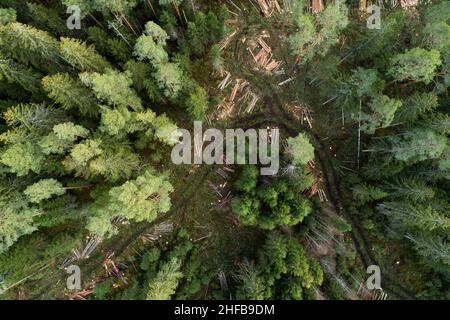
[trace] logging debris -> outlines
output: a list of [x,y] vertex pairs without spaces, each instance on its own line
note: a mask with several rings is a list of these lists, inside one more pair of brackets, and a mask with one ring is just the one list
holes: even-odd
[[258,5],[261,13],[262,13],[264,17],[271,17],[274,13],[276,11],[281,12],[281,8],[277,0],[255,0],[257,5]]

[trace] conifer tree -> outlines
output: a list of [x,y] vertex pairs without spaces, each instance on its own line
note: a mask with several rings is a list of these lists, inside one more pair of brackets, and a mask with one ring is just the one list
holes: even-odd
[[155,74],[155,78],[161,90],[163,90],[166,97],[176,97],[182,87],[182,72],[178,65],[174,63],[166,63],[159,66]]
[[29,186],[24,190],[24,194],[27,196],[28,200],[32,203],[38,203],[44,200],[49,199],[53,196],[63,195],[66,191],[60,182],[54,179],[42,179],[36,183]]
[[397,109],[395,119],[400,122],[405,121],[411,122],[415,121],[422,115],[428,112],[435,110],[438,106],[438,97],[432,93],[422,93],[416,92],[402,101],[402,106]]
[[378,210],[389,217],[394,225],[401,230],[407,228],[408,229],[418,228],[419,230],[430,231],[436,230],[436,231],[448,229],[450,226],[450,218],[445,216],[446,215],[438,211],[430,205],[420,205],[416,204],[414,205],[408,202],[399,201],[395,202],[386,202],[382,203],[377,206]]
[[15,10],[12,8],[0,8],[0,25],[3,25],[11,22],[15,22],[17,18],[17,14]]
[[202,120],[205,116],[205,114],[208,108],[208,96],[206,90],[200,86],[196,86],[195,90],[191,93],[186,103],[189,112],[192,118],[196,120]]
[[39,147],[31,142],[24,142],[26,143],[14,144],[9,146],[1,153],[0,158],[0,162],[7,166],[8,166],[10,172],[14,173],[18,176],[24,176],[31,172],[40,173],[43,165],[44,157]]
[[433,189],[424,182],[414,177],[406,177],[402,178],[397,178],[392,182],[386,184],[386,188],[389,192],[389,197],[398,198],[396,197],[408,198],[415,202],[417,202],[429,200],[434,197],[435,193]]
[[367,151],[380,153],[390,155],[396,160],[414,163],[428,159],[434,159],[439,157],[443,152],[447,144],[447,139],[444,137],[430,130],[414,129],[405,133],[387,137],[385,141],[383,140],[373,145],[373,148]]
[[51,76],[47,76],[42,79],[42,84],[49,97],[62,106],[63,109],[68,110],[75,109],[80,111],[84,115],[96,115],[98,112],[98,108],[95,100],[89,91],[84,87],[80,81],[73,79],[66,73],[59,73]]
[[74,171],[75,176],[82,176],[88,178],[90,174],[89,165],[90,161],[94,158],[102,154],[104,152],[101,148],[101,140],[97,139],[87,139],[80,143],[74,145],[71,151],[69,156],[65,158],[63,164],[68,172]]
[[60,51],[62,56],[68,64],[80,71],[95,72],[104,72],[106,69],[111,68],[110,64],[101,56],[96,52],[94,47],[86,45],[85,43],[77,39],[74,39],[62,37],[60,43]]
[[370,185],[363,183],[356,185],[352,190],[353,194],[353,198],[358,201],[362,204],[364,204],[368,202],[379,200],[385,198],[389,194],[382,189],[375,186]]
[[294,138],[290,138],[287,140],[288,144],[288,147],[286,151],[290,156],[292,160],[295,165],[306,165],[307,162],[314,159],[314,147],[310,142],[308,137],[304,134],[300,134]]
[[0,253],[4,252],[9,248],[21,237],[37,230],[37,226],[32,219],[43,213],[35,208],[30,207],[25,197],[19,194],[15,191],[9,190],[9,191],[2,188],[0,199],[0,205],[2,209],[0,213]]
[[108,142],[103,141],[103,152],[89,163],[89,170],[91,175],[101,176],[108,181],[117,181],[131,178],[133,173],[139,166],[141,162],[139,155],[133,152],[131,148],[127,145],[113,140]]
[[412,80],[413,81],[421,81],[427,84],[431,82],[436,74],[437,68],[441,63],[440,52],[434,49],[428,50],[420,48],[414,48],[406,51],[405,53],[394,56],[390,61],[390,65],[386,73],[398,81]]
[[27,2],[27,11],[32,20],[32,24],[41,30],[45,30],[57,35],[62,35],[67,34],[69,30],[68,30],[66,26],[66,22],[59,14],[57,9],[46,7],[45,5],[41,4]]
[[5,59],[0,56],[0,80],[4,79],[8,82],[20,85],[22,88],[32,93],[37,94],[41,91],[40,85],[40,81],[41,75],[33,70],[13,61],[12,59]]
[[361,130],[369,134],[373,134],[377,128],[381,128],[386,127],[390,125],[394,119],[395,114],[397,109],[402,105],[401,101],[394,99],[392,99],[384,95],[376,95],[369,104],[370,113],[361,113],[360,119],[365,122],[361,127]]
[[116,216],[120,216],[126,219],[137,221],[146,221],[151,222],[156,218],[158,213],[166,213],[170,208],[170,201],[169,194],[173,191],[173,187],[167,180],[165,175],[157,174],[151,170],[147,170],[135,180],[130,180],[126,182],[121,186],[112,188],[108,193],[103,196],[98,198],[92,209],[95,214],[89,219],[87,228],[91,231],[103,236],[114,232],[110,219]]
[[147,300],[169,300],[176,290],[183,275],[180,270],[181,266],[181,263],[178,259],[174,258],[162,265],[156,276],[148,285],[148,291],[146,297]]
[[58,41],[46,32],[18,22],[13,22],[5,25],[0,25],[0,52],[6,57],[12,58],[20,62],[25,65],[31,64],[38,69],[45,70],[49,70],[60,67],[57,65],[61,63],[58,47],[59,47]]
[[347,8],[344,4],[340,3],[330,4],[321,12],[315,17],[309,14],[302,14],[297,16],[295,21],[297,28],[296,32],[291,35],[288,40],[293,55],[298,55],[302,64],[310,60],[314,55],[318,54],[324,56],[330,49],[334,45],[338,42],[340,33],[349,23],[347,16],[348,12]]
[[132,108],[133,110],[138,111],[143,109],[141,100],[134,90],[131,88],[132,82],[131,75],[127,72],[122,73],[115,70],[109,70],[103,74],[97,73],[84,73],[80,74],[80,78],[84,84],[90,86],[96,97],[102,101],[104,101],[114,107]]

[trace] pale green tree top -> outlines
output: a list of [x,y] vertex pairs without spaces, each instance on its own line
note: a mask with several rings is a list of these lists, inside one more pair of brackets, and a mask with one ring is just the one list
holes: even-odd
[[103,193],[96,201],[91,210],[93,216],[89,219],[87,228],[91,231],[101,236],[110,235],[115,232],[110,220],[115,216],[120,216],[133,221],[146,221],[151,222],[157,217],[158,213],[166,213],[171,207],[170,194],[173,190],[172,185],[167,181],[167,177],[163,174],[156,174],[153,170],[149,169],[135,180],[129,180],[120,186],[110,189],[109,192]]
[[168,62],[169,58],[167,53],[163,46],[157,44],[151,35],[141,35],[137,40],[134,49],[134,55],[137,56],[140,61],[147,59],[155,65],[163,64]]
[[121,72],[114,70],[108,70],[105,74],[93,73],[84,73],[80,74],[80,79],[86,84],[91,85],[94,93],[97,98],[107,102],[110,105],[116,107],[132,108],[136,111],[142,110],[142,105],[141,100],[135,91],[131,87],[133,83],[130,74],[127,72]]
[[308,15],[300,15],[297,19],[296,23],[297,23],[299,30],[294,34],[290,36],[288,40],[293,54],[297,54],[308,44],[313,40],[316,33],[316,29],[313,20],[312,16]]
[[10,8],[0,8],[0,25],[5,24],[16,21],[16,12],[14,9]]
[[435,76],[437,67],[441,64],[440,52],[434,49],[430,50],[419,48],[413,48],[402,54],[398,54],[390,60],[390,66],[387,72],[390,76],[399,81],[411,80],[414,81],[421,81],[427,84],[431,82]]
[[125,108],[112,109],[105,107],[102,108],[101,125],[100,130],[109,134],[113,136],[126,134],[127,132],[131,132],[132,127],[129,125],[132,120],[132,113]]
[[61,183],[54,179],[43,179],[38,182],[34,184],[29,186],[25,189],[24,193],[28,198],[30,202],[34,203],[38,203],[42,201],[50,198],[55,195],[63,195],[66,191]]
[[174,63],[167,63],[160,66],[156,72],[155,77],[161,89],[164,89],[165,96],[170,97],[176,97],[182,87],[182,72],[178,65]]
[[173,145],[179,142],[179,139],[181,135],[177,129],[179,128],[164,114],[159,116],[155,119],[155,134],[158,139],[165,143],[169,145]]
[[7,250],[10,247],[22,236],[33,233],[37,228],[33,220],[34,217],[40,215],[40,211],[34,208],[30,208],[24,196],[15,192],[8,194],[5,190],[1,190],[0,195],[0,206],[3,210],[0,210],[0,253]]
[[0,158],[0,162],[1,162],[9,167],[10,171],[14,173],[18,176],[23,176],[27,175],[31,171],[37,173],[41,172],[42,165],[44,160],[44,156],[41,151],[37,145],[31,142],[25,142],[27,143],[15,144],[11,145],[5,150],[1,153]]
[[90,46],[78,39],[74,39],[62,37],[60,43],[60,51],[62,55],[67,63],[81,71],[96,72],[102,72],[111,67],[109,63],[100,55],[96,51],[92,45]]
[[157,45],[161,46],[165,46],[166,44],[166,40],[169,38],[165,30],[160,27],[159,25],[152,21],[150,21],[146,23],[145,28],[145,33],[153,38],[153,39]]
[[396,99],[392,99],[384,95],[376,95],[369,104],[370,113],[368,112],[363,112],[361,115],[361,119],[366,123],[362,123],[361,130],[369,134],[373,134],[377,128],[386,127],[390,125],[394,119],[397,109],[402,106],[402,102]]
[[154,279],[149,283],[148,288],[148,292],[146,298],[148,300],[169,300],[174,293],[175,293],[182,275],[180,270],[181,266],[181,262],[177,258],[173,258],[168,262],[162,265],[159,271]]
[[62,123],[54,126],[53,131],[59,139],[66,140],[68,140],[72,142],[76,140],[77,138],[82,137],[80,138],[85,138],[89,135],[89,131],[83,127],[79,125],[77,125],[71,122],[65,122],[67,123]]
[[70,154],[73,160],[81,164],[85,164],[90,160],[96,156],[100,155],[103,151],[100,147],[101,142],[98,140],[92,139],[88,139],[74,146]]
[[308,137],[305,134],[301,133],[296,137],[287,139],[288,144],[288,148],[286,152],[290,155],[292,159],[294,164],[301,165],[305,165],[309,161],[314,159],[314,147],[310,142]]

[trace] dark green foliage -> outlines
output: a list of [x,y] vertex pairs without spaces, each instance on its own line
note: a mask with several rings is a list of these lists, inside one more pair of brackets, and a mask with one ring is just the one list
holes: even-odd
[[304,248],[294,239],[274,232],[268,234],[267,240],[259,252],[258,262],[256,266],[251,262],[245,260],[237,274],[239,285],[237,293],[237,298],[241,299],[262,300],[278,299],[291,300],[301,300],[305,298],[305,292],[314,286],[320,286],[323,281],[323,271],[316,259],[308,259]]
[[296,184],[286,179],[279,179],[270,183],[265,183],[259,180],[259,170],[251,166],[245,166],[235,182],[235,189],[242,192],[237,198],[232,201],[231,205],[233,212],[237,215],[241,222],[247,225],[253,225],[258,226],[264,229],[272,229],[280,225],[295,225],[302,221],[311,211],[310,202],[301,196],[302,189],[299,184]]

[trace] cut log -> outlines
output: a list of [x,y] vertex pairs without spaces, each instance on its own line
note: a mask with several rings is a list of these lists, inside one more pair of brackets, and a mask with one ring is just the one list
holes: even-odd
[[319,13],[324,10],[323,0],[312,0],[312,12],[315,14]]

